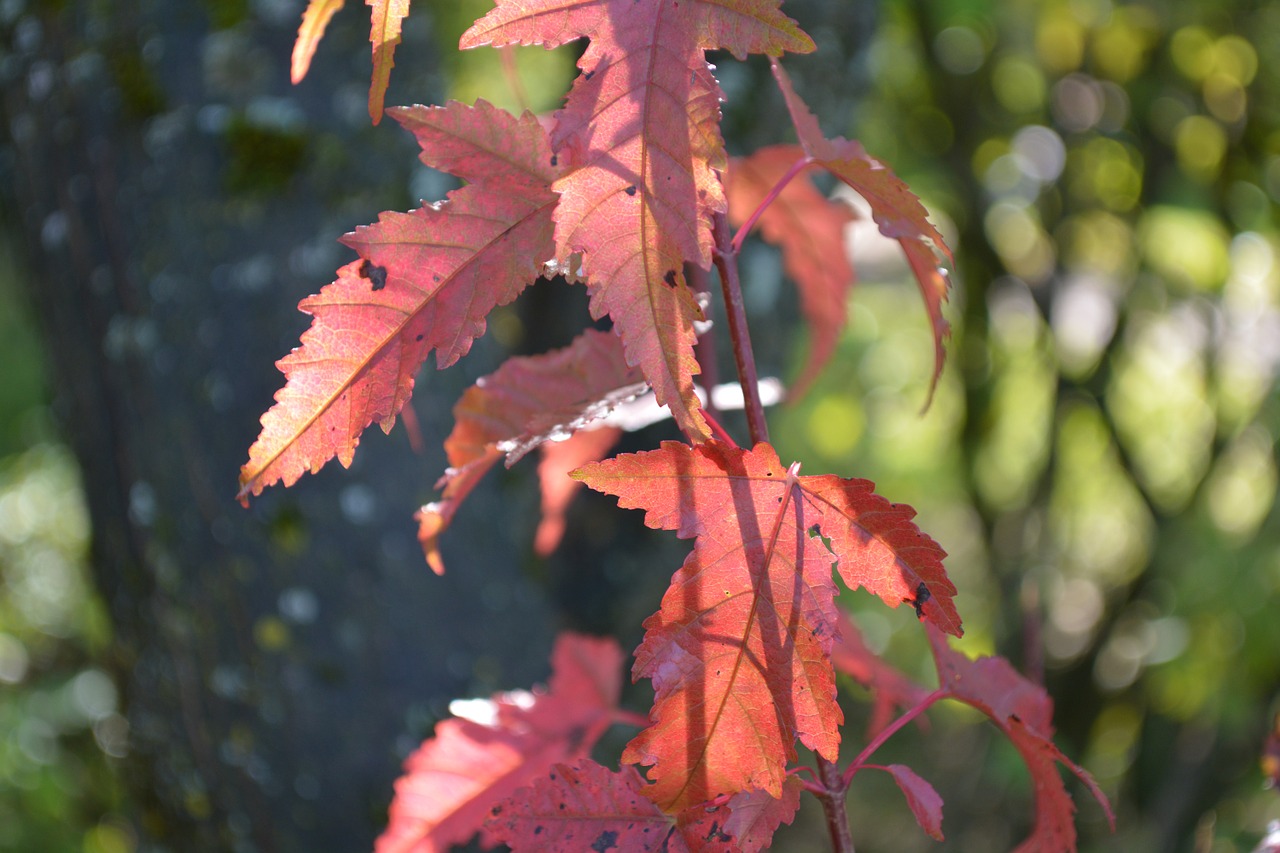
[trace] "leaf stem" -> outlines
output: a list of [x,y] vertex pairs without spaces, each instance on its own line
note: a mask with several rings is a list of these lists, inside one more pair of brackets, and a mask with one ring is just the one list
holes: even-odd
[[758,378],[746,318],[737,264],[737,251],[730,237],[728,221],[725,213],[716,213],[713,222],[713,235],[715,243],[714,261],[719,272],[734,355],[740,383],[744,393],[744,406],[752,445],[768,441],[768,429],[760,396]]
[[746,236],[753,228],[764,211],[780,194],[787,184],[805,168],[813,162],[811,157],[806,156],[798,160],[773,187],[769,193],[748,218],[733,237],[732,246],[735,253],[740,251]]
[[822,784],[823,792],[816,794],[822,805],[832,843],[834,853],[856,853],[848,821],[845,803],[849,782],[842,775],[839,769],[835,764],[824,759],[821,755],[816,755],[818,774]]
[[938,701],[951,695],[949,690],[939,689],[931,693],[883,729],[861,752],[844,772],[844,780],[847,785],[859,770],[865,768],[867,759],[895,733]]

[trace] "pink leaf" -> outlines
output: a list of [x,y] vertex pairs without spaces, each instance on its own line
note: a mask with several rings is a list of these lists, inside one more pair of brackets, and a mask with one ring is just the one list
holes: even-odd
[[389,824],[375,845],[376,853],[442,853],[477,832],[490,809],[521,786],[546,773],[555,763],[584,757],[610,723],[620,689],[621,651],[614,641],[566,633],[559,636],[552,656],[553,674],[549,692],[519,691],[453,705],[468,714],[439,723],[433,736],[406,760],[405,773],[396,783]]

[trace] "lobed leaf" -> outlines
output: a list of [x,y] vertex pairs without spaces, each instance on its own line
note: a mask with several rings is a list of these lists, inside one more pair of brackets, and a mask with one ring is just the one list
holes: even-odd
[[789,78],[778,62],[771,63],[774,75],[784,96],[802,147],[810,158],[862,195],[871,206],[873,218],[882,234],[899,242],[920,288],[933,329],[935,346],[935,366],[929,393],[931,398],[945,361],[944,339],[949,335],[949,326],[942,314],[941,307],[947,296],[948,278],[935,260],[934,249],[941,251],[948,260],[954,263],[952,254],[941,235],[928,219],[924,207],[903,181],[884,164],[868,155],[860,143],[839,137],[831,141],[824,137],[816,119],[794,90]]
[[558,118],[552,144],[567,170],[553,187],[562,196],[555,215],[558,258],[580,252],[595,318],[609,314],[623,339],[628,363],[641,367],[660,404],[669,406],[679,426],[697,442],[711,437],[692,382],[699,369],[694,353],[695,323],[703,318],[682,273],[686,261],[708,268],[711,261],[711,218],[727,207],[718,173],[727,165],[719,130],[719,89],[702,55],[705,49],[728,48],[740,57],[751,51],[779,54],[785,50],[812,50],[812,41],[778,10],[778,0],[656,0],[640,4],[631,0],[499,0],[497,7],[462,35],[461,46],[532,44],[554,46],[585,36],[592,41],[578,63],[581,71]]
[[[315,472],[333,457],[349,466],[362,431],[376,419],[386,432],[411,396],[416,373],[430,351],[435,350],[440,368],[454,363],[484,331],[487,312],[512,300],[537,276],[553,252],[551,212],[557,198],[539,178],[553,178],[548,140],[530,113],[518,119],[482,101],[473,108],[458,104],[399,113],[397,117],[408,121],[424,147],[423,159],[440,168],[454,168],[474,182],[450,194],[447,201],[406,213],[383,212],[378,222],[343,238],[364,258],[340,268],[337,280],[298,305],[315,319],[296,350],[277,363],[288,380],[262,421],[263,429],[240,476],[242,502],[278,481],[291,486],[305,471]],[[513,141],[504,148],[495,141],[505,135]]]
[[912,602],[921,618],[960,633],[952,599],[955,591],[941,567],[942,550],[910,523],[912,511],[876,496],[869,482],[828,477],[799,477],[781,465],[773,449],[764,443],[749,451],[712,441],[696,447],[666,441],[659,450],[622,456],[586,466],[573,474],[594,489],[617,496],[621,507],[646,509],[646,525],[696,538],[694,550],[674,577],[659,612],[645,621],[646,636],[636,655],[633,678],[650,677],[657,694],[650,725],[628,745],[623,761],[653,766],[646,794],[670,814],[719,796],[757,788],[779,797],[787,763],[795,758],[795,738],[832,761],[837,757],[842,712],[837,704],[830,656],[837,625],[831,558],[850,587],[865,586],[892,606]]
[[473,836],[491,809],[522,786],[544,775],[556,763],[585,757],[611,721],[620,691],[621,650],[613,640],[593,638],[565,632],[558,637],[552,655],[553,674],[549,691],[498,694],[489,700],[473,700],[452,705],[467,714],[438,723],[434,735],[406,760],[405,773],[396,783],[389,824],[375,844],[376,853],[441,853]]
[[[793,399],[802,396],[834,353],[847,319],[847,298],[856,278],[843,242],[845,226],[857,217],[847,205],[827,199],[812,184],[798,176],[787,183],[756,221],[765,240],[781,249],[784,270],[795,283],[801,298],[801,310],[811,330],[810,354],[802,374],[789,393]],[[736,227],[741,227],[794,165],[806,158],[804,150],[791,144],[763,147],[747,157],[733,158],[725,178],[729,221]]]
[[1018,847],[1015,853],[1034,853],[1038,851],[1072,851],[1076,850],[1075,807],[1055,766],[1062,763],[1079,778],[1102,807],[1114,831],[1115,819],[1108,800],[1089,773],[1066,757],[1053,742],[1052,701],[1044,689],[1023,677],[1004,658],[990,657],[971,659],[951,648],[945,636],[931,626],[926,626],[938,672],[939,687],[947,690],[950,697],[966,703],[985,714],[1008,737],[1022,757],[1031,775],[1035,792],[1035,822],[1031,836]]

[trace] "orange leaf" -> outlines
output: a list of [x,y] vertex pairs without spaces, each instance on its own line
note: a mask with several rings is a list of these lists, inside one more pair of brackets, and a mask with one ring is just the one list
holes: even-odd
[[371,7],[371,24],[370,41],[372,45],[373,72],[369,97],[369,113],[373,123],[378,124],[382,116],[385,95],[394,61],[395,48],[401,42],[401,27],[403,19],[408,15],[410,0],[366,0],[366,5]]
[[290,486],[306,471],[315,472],[332,457],[349,466],[362,431],[376,419],[387,432],[412,393],[415,374],[430,351],[436,349],[438,367],[456,362],[484,330],[487,312],[510,301],[537,276],[553,252],[551,211],[557,199],[547,186],[554,175],[546,136],[531,114],[518,119],[482,101],[472,108],[455,103],[442,107],[398,111],[396,115],[418,135],[427,163],[472,181],[444,201],[406,214],[385,212],[377,222],[343,238],[364,257],[340,269],[337,280],[298,306],[315,317],[299,348],[278,363],[288,380],[262,421],[263,429],[240,476],[242,502],[279,480]]
[[764,443],[749,451],[712,441],[696,447],[666,441],[659,450],[622,456],[586,466],[573,474],[594,489],[617,496],[621,507],[645,509],[647,526],[674,530],[683,538],[696,537],[695,548],[676,574],[658,613],[645,621],[646,636],[636,655],[633,677],[651,677],[656,693],[651,725],[628,745],[623,761],[653,765],[646,794],[670,814],[718,796],[755,788],[779,797],[787,763],[795,759],[795,738],[834,762],[837,756],[841,720],[830,657],[837,626],[831,558],[849,587],[865,586],[892,606],[911,602],[923,619],[960,633],[952,599],[955,590],[941,568],[942,550],[910,522],[912,511],[875,495],[868,481],[799,476],[781,465],[773,449]]
[[336,12],[343,7],[345,0],[309,0],[309,4],[304,12],[293,51],[291,63],[291,83],[298,84],[308,72],[312,58],[328,24]]

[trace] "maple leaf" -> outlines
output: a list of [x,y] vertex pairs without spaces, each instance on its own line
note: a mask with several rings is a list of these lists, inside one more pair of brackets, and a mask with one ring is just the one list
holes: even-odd
[[583,850],[682,853],[755,853],[767,847],[778,824],[792,821],[799,804],[800,783],[790,778],[781,800],[752,791],[737,796],[721,807],[694,807],[672,818],[640,794],[642,780],[632,768],[614,772],[586,759],[573,766],[556,765],[549,776],[537,780],[494,808],[486,826],[493,838],[509,845],[515,852],[576,853]]
[[828,476],[802,477],[782,466],[769,444],[749,451],[714,441],[696,447],[665,441],[659,450],[625,455],[583,467],[573,475],[598,491],[617,496],[621,507],[645,509],[648,527],[675,530],[681,538],[696,537],[694,550],[676,573],[659,612],[645,621],[646,636],[636,655],[633,678],[651,677],[657,695],[650,725],[627,746],[623,761],[653,765],[646,794],[669,813],[718,796],[756,788],[779,797],[787,763],[795,758],[795,738],[834,762],[843,716],[837,703],[830,654],[837,627],[831,559],[849,587],[865,586],[892,606],[912,602],[921,617],[959,635],[959,620],[952,601],[955,590],[942,569],[943,551],[910,522],[913,511],[875,495],[869,482]]
[[498,6],[461,36],[462,49],[483,45],[538,44],[553,47],[586,36],[591,42],[577,64],[582,70],[557,118],[552,144],[567,169],[554,188],[562,197],[555,214],[558,258],[581,252],[593,317],[609,315],[623,338],[629,364],[640,365],[660,404],[669,406],[680,428],[697,441],[711,436],[692,383],[699,369],[694,353],[694,323],[703,317],[682,274],[686,260],[708,269],[711,261],[711,219],[727,208],[719,175],[727,161],[719,131],[720,90],[703,56],[706,49],[726,48],[742,59],[747,54],[813,50],[813,42],[778,10],[779,0],[730,0],[726,2],[659,0],[641,3],[630,0],[499,0]]
[[[856,277],[844,246],[845,225],[857,217],[847,205],[827,199],[809,181],[798,178],[787,183],[756,221],[765,240],[781,248],[783,267],[799,289],[802,311],[812,331],[809,358],[802,374],[789,393],[793,400],[802,396],[833,354],[847,319],[847,297]],[[790,169],[807,156],[802,148],[792,145],[777,145],[759,149],[748,157],[732,159],[725,179],[729,221],[737,228],[743,225]]]
[[933,329],[935,346],[935,366],[929,393],[931,398],[945,361],[944,341],[950,329],[940,309],[947,296],[948,278],[939,267],[933,251],[935,247],[954,263],[952,254],[941,235],[928,219],[924,207],[903,181],[884,164],[868,155],[860,143],[839,137],[831,141],[824,137],[816,119],[797,94],[781,65],[775,60],[772,65],[774,75],[781,89],[802,147],[813,162],[826,169],[861,195],[870,204],[873,217],[883,235],[899,242],[920,288]]
[[553,673],[547,693],[520,691],[496,695],[491,699],[455,703],[450,707],[466,714],[438,723],[434,735],[405,761],[405,774],[396,782],[389,823],[375,844],[376,853],[441,853],[473,836],[492,807],[522,786],[545,774],[555,763],[584,757],[611,722],[621,688],[622,651],[614,641],[565,632],[557,638],[552,656]]
[[1066,757],[1053,742],[1052,701],[1044,689],[1023,677],[1006,660],[996,657],[969,658],[951,648],[945,636],[932,626],[926,626],[938,673],[940,689],[946,690],[950,698],[966,703],[985,714],[1008,737],[1022,757],[1032,777],[1035,793],[1035,822],[1031,836],[1018,847],[1015,853],[1035,853],[1039,851],[1072,851],[1076,849],[1075,808],[1055,765],[1060,762],[1079,778],[1102,807],[1114,832],[1115,819],[1108,800],[1089,773]]
[[332,17],[343,7],[345,0],[310,0],[304,12],[291,58],[291,82],[297,84],[305,77],[319,42]]
[[459,104],[396,110],[393,115],[418,136],[426,163],[471,182],[443,201],[406,214],[383,212],[379,221],[343,238],[364,257],[339,269],[337,280],[298,306],[315,317],[300,346],[277,364],[288,380],[262,421],[263,428],[240,475],[242,502],[279,480],[290,486],[306,471],[314,472],[335,456],[347,467],[363,430],[376,419],[387,432],[412,394],[415,374],[431,350],[437,350],[437,365],[443,369],[461,357],[484,330],[486,314],[494,307],[512,301],[553,254],[551,211],[557,199],[548,187],[555,174],[547,136],[530,113],[519,119],[480,100],[473,108]]
[[[568,346],[541,355],[510,358],[491,375],[483,377],[464,393],[454,408],[455,425],[444,445],[450,467],[435,486],[444,491],[440,500],[422,508],[418,514],[420,541],[429,564],[439,574],[444,569],[437,542],[467,495],[494,464],[505,456],[508,467],[550,439],[562,439],[648,389],[638,372],[626,366],[618,338],[612,333],[588,329]],[[551,511],[562,513],[569,493],[553,495]],[[544,501],[560,484],[548,485],[552,472],[548,470],[543,481]],[[554,500],[563,500],[557,509]]]

